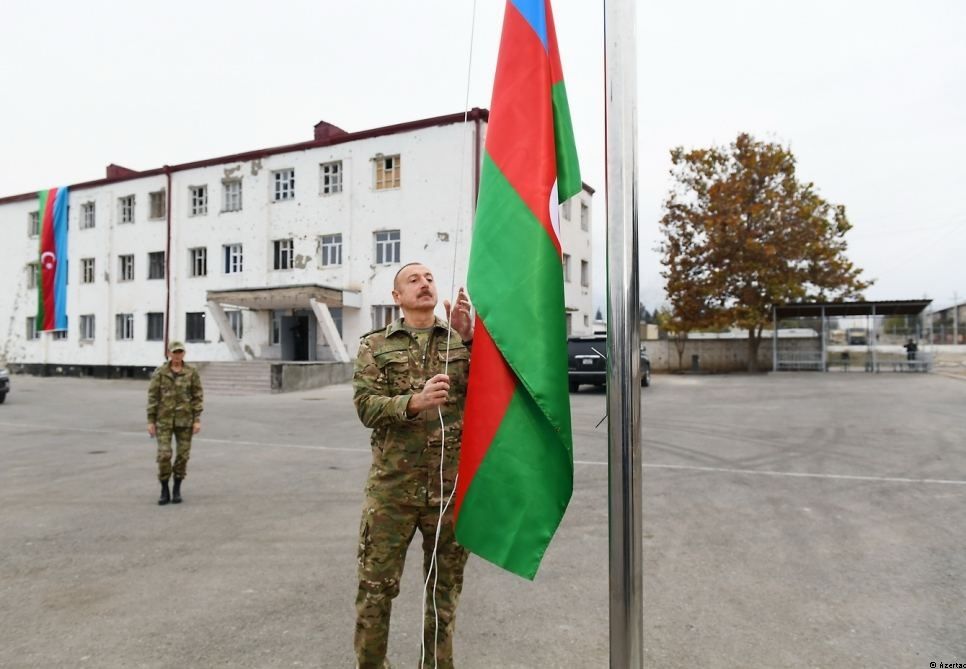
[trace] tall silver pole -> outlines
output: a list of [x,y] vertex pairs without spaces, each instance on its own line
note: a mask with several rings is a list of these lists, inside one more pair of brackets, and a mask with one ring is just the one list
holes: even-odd
[[605,85],[606,159],[608,327],[608,378],[610,607],[610,668],[615,669],[640,669],[643,665],[642,536],[642,476],[640,446],[640,392],[638,251],[635,9],[633,0],[605,0]]

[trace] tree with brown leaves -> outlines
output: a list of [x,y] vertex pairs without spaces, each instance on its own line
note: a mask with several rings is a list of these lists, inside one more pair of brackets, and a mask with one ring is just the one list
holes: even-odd
[[832,205],[818,195],[812,183],[801,184],[796,177],[794,155],[778,144],[757,141],[748,134],[740,134],[730,146],[686,151],[680,147],[671,150],[673,184],[665,202],[665,213],[660,222],[664,238],[661,244],[663,276],[677,331],[737,326],[749,332],[749,371],[757,371],[757,355],[763,328],[771,322],[772,306],[797,301],[861,299],[861,292],[873,282],[860,279],[861,270],[847,260],[845,234],[851,227],[843,205]]

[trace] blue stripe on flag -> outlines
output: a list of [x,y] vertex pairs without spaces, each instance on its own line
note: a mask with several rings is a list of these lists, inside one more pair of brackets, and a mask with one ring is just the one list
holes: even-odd
[[67,281],[68,264],[67,260],[68,238],[68,224],[67,215],[69,192],[67,186],[57,190],[53,213],[53,227],[56,258],[56,264],[54,284],[54,330],[67,330],[68,325],[66,311]]
[[525,19],[538,36],[543,44],[544,49],[548,49],[547,26],[545,4],[545,0],[509,0]]

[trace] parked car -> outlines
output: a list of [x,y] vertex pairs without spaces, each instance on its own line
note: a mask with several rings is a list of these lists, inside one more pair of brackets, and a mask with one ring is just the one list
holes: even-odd
[[6,369],[0,368],[0,405],[4,402],[7,395],[10,389],[9,373]]
[[[570,337],[568,341],[568,377],[570,392],[576,392],[581,384],[590,384],[598,386],[606,385],[607,368],[606,363],[606,335],[602,334]],[[646,347],[642,344],[640,348],[640,363],[641,385],[645,387],[650,386],[651,371],[649,358],[646,351]]]

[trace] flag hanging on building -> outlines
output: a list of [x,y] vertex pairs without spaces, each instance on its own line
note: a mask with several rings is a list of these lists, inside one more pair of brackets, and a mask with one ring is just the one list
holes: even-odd
[[63,187],[39,192],[40,240],[40,253],[39,262],[37,330],[67,330],[66,303],[68,222],[67,216],[69,188]]
[[577,194],[582,186],[549,0],[511,0],[507,1],[482,168],[478,206],[474,224],[467,286],[477,312],[456,499],[456,536],[461,545],[480,556],[523,577],[532,579],[571,498],[573,481],[572,439],[567,371],[567,339],[559,225],[559,203]]

